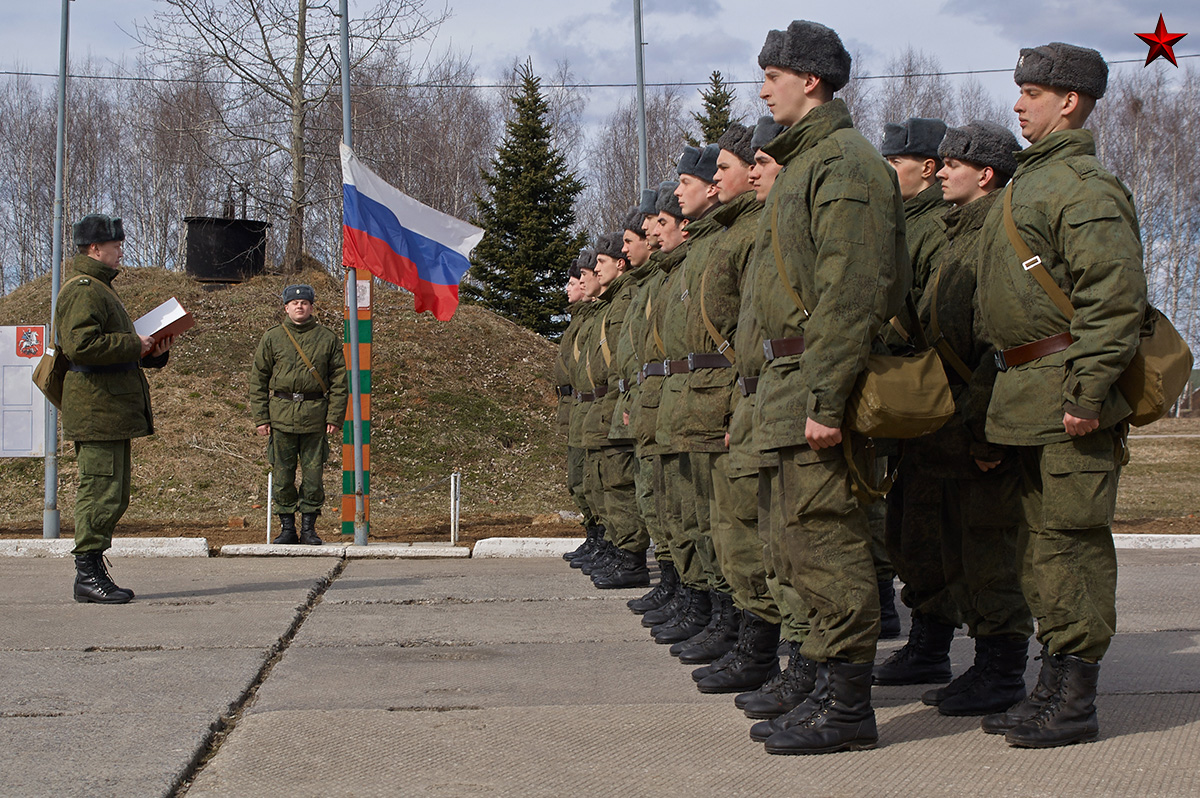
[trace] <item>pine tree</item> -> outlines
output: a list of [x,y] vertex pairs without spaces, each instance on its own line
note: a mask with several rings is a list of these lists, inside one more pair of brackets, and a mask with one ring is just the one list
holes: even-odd
[[732,104],[736,96],[734,91],[728,87],[719,71],[714,70],[711,74],[709,87],[700,91],[703,102],[703,113],[692,112],[692,117],[699,126],[704,142],[699,142],[691,136],[687,136],[687,142],[693,146],[703,147],[707,143],[715,143],[728,128],[732,122],[740,121],[740,117],[736,119],[732,117]]
[[473,254],[469,280],[464,284],[464,299],[484,306],[540,334],[554,337],[565,327],[565,286],[569,264],[585,242],[584,235],[570,233],[576,222],[574,204],[585,186],[567,166],[565,157],[553,146],[553,130],[547,119],[549,107],[530,62],[517,69],[520,87],[511,100],[515,111],[488,171],[482,172],[487,194],[476,198],[477,223],[486,233]]

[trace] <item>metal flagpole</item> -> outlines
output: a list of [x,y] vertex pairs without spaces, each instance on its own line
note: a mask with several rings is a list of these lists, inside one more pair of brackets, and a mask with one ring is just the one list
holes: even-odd
[[[358,290],[357,268],[349,267],[347,285],[349,311],[350,365],[350,376],[352,403],[352,435],[354,454],[355,515],[354,522],[354,544],[363,546],[367,545],[369,528],[365,513],[361,390],[360,381]],[[348,5],[348,0],[340,0],[339,7],[341,18],[341,71],[343,118],[343,139],[347,147],[352,147]]]
[[[52,248],[50,322],[49,327],[52,331],[57,299],[61,281],[61,264],[63,256],[63,210],[66,114],[66,88],[68,61],[69,0],[62,0],[57,108],[57,133]],[[43,538],[56,540],[60,532],[60,517],[57,505],[58,473],[57,458],[58,436],[58,410],[46,399],[45,430],[45,444]],[[43,347],[57,347],[57,341],[45,341]]]
[[635,60],[636,64],[637,100],[638,167],[639,192],[648,188],[648,162],[645,97],[644,58],[644,46],[642,24],[642,0],[634,0]]

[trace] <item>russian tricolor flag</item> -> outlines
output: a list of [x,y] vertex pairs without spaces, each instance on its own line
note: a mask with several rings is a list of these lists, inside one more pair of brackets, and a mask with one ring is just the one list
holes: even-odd
[[351,149],[343,143],[340,148],[343,174],[344,266],[364,269],[413,293],[416,313],[429,309],[437,319],[444,321],[451,319],[458,305],[458,284],[469,268],[469,254],[483,237],[483,230],[420,203],[389,185],[358,160]]

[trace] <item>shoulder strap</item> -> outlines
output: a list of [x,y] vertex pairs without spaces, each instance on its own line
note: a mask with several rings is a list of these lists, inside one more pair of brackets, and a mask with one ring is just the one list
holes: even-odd
[[286,325],[280,324],[281,327],[293,344],[296,350],[312,375],[317,381],[326,395],[329,393],[329,388],[300,346],[298,342]]
[[606,366],[610,366],[612,354],[611,349],[607,342],[608,316],[608,312],[606,312],[601,325],[601,334],[600,343],[601,349],[605,362]]
[[735,364],[736,353],[730,342],[722,336],[711,321],[706,311],[705,301],[706,282],[708,271],[707,268],[702,275],[700,301],[700,306],[702,319],[711,339],[717,347],[717,351],[725,356],[730,364]]
[[796,306],[807,318],[809,314],[801,298],[792,286],[787,277],[777,235],[777,222],[778,200],[772,206],[771,212],[770,227],[771,242],[775,261],[780,280],[782,285]]
[[972,376],[973,372],[952,348],[941,332],[938,320],[938,290],[943,270],[939,267],[935,272],[930,289],[931,299],[930,310],[931,316],[929,333],[933,336],[934,344],[942,358],[956,371],[963,380],[969,382]]
[[1020,235],[1013,219],[1011,199],[1014,184],[1010,183],[1005,193],[1003,211],[1004,222],[1007,235],[1012,246],[1022,260],[1022,268],[1033,276],[1049,297],[1069,321],[1073,316],[1075,311],[1068,297],[1057,284],[1043,265],[1039,256],[1035,255]]

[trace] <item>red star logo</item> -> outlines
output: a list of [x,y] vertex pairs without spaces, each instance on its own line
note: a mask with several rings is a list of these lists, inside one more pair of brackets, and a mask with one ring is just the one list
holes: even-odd
[[1161,13],[1154,33],[1135,33],[1137,37],[1150,46],[1145,65],[1149,65],[1153,61],[1159,57],[1164,57],[1177,67],[1177,63],[1172,47],[1188,34],[1184,33],[1168,33]]

